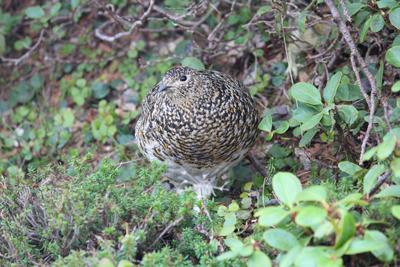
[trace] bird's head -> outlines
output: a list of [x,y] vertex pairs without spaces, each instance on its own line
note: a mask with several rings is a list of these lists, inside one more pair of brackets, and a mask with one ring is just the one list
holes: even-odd
[[202,88],[201,84],[201,80],[199,80],[199,74],[196,70],[189,67],[179,67],[171,69],[164,74],[162,80],[158,83],[157,93],[164,93],[168,95],[172,100],[180,101],[184,101],[188,99],[196,99]]

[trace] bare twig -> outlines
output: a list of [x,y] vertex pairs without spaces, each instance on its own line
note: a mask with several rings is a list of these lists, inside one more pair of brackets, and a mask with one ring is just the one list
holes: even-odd
[[[110,21],[103,24],[95,30],[95,35],[102,40],[110,42],[113,42],[118,39],[127,36],[131,35],[133,31],[140,27],[150,14],[153,8],[155,1],[156,0],[150,0],[150,3],[148,8],[146,12],[141,16],[139,20],[135,21],[130,27],[129,31],[119,33],[113,36],[107,36],[101,33],[101,30],[108,26],[110,24],[114,22],[115,21]],[[122,20],[117,20],[120,21]]]
[[371,190],[368,194],[368,197],[371,197],[379,188],[383,183],[387,181],[388,178],[392,173],[390,169],[385,172],[385,173],[380,176],[379,177],[375,186]]
[[5,62],[12,62],[15,64],[13,65],[18,65],[21,61],[29,57],[34,50],[38,47],[42,40],[44,32],[44,29],[42,29],[40,33],[40,35],[37,42],[36,43],[33,47],[29,49],[29,51],[24,54],[24,55],[19,58],[15,59],[7,58],[2,57],[4,56],[0,56],[0,59]]
[[151,249],[159,240],[159,239],[173,227],[175,226],[183,220],[183,216],[181,216],[167,227],[164,230],[157,238],[152,244],[152,245],[148,247],[145,251],[147,251]]
[[250,152],[246,157],[254,166],[261,174],[264,178],[268,178],[269,176],[269,175],[266,170],[266,169],[256,157]]

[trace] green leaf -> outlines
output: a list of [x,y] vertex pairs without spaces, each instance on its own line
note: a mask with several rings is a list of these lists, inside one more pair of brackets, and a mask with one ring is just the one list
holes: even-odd
[[321,99],[321,95],[316,87],[310,84],[303,82],[299,82],[292,86],[291,91],[293,97],[298,101],[313,105],[322,105]]
[[296,246],[291,249],[282,257],[280,262],[279,267],[289,267],[293,266],[293,263],[299,254],[301,252],[302,248],[301,246]]
[[218,256],[217,259],[219,261],[223,261],[234,258],[236,257],[236,253],[235,253],[231,251],[227,251],[229,252],[226,252]]
[[289,128],[289,123],[287,121],[283,121],[285,122],[282,122],[278,129],[275,130],[275,133],[280,134],[282,134],[286,132]]
[[1,31],[0,34],[0,56],[4,55],[6,51],[6,40],[3,33]]
[[127,260],[122,260],[118,263],[117,267],[128,267],[135,266],[133,263]]
[[305,189],[298,194],[296,198],[297,201],[315,201],[322,202],[326,201],[327,195],[326,190],[324,186],[319,185],[317,186],[312,186]]
[[346,243],[349,239],[353,238],[356,232],[356,228],[354,216],[347,211],[341,210],[340,215],[341,213],[341,219],[339,223],[339,232],[336,236],[335,249],[339,248]]
[[300,141],[299,143],[299,147],[303,147],[308,144],[315,135],[319,129],[316,127],[314,128],[313,128],[305,133],[303,137]]
[[343,101],[356,101],[354,100],[364,99],[364,98],[358,85],[342,82],[339,86],[336,94],[336,98]]
[[237,211],[239,209],[239,205],[235,202],[232,202],[229,206],[228,210],[231,211]]
[[383,18],[381,14],[377,13],[372,17],[372,19],[370,27],[373,32],[379,32],[383,28],[385,23]]
[[338,72],[333,76],[332,77],[325,88],[323,92],[323,94],[325,101],[328,105],[332,103],[336,94],[342,76],[342,72]]
[[71,6],[74,11],[78,6],[80,2],[80,0],[71,0]]
[[360,43],[363,43],[367,32],[370,26],[372,19],[372,17],[370,17],[364,24],[362,27],[360,35]]
[[350,126],[356,121],[359,116],[359,114],[356,108],[352,106],[348,105],[341,105],[340,107],[341,115],[344,114],[343,118],[348,125]]
[[396,0],[380,0],[382,1],[377,1],[376,3],[380,9],[386,8],[390,8],[394,7],[398,4]]
[[390,156],[393,152],[395,148],[396,144],[396,140],[392,139],[392,140],[385,141],[381,143],[378,147],[377,154],[377,156],[379,160],[383,160]]
[[302,122],[303,123],[305,122],[316,113],[321,111],[316,108],[312,106],[305,105],[300,107],[295,110],[293,116],[298,122]]
[[358,171],[362,170],[362,168],[356,164],[353,163],[348,161],[343,161],[338,164],[339,169],[351,175],[353,175]]
[[193,57],[187,57],[182,60],[182,66],[185,66],[190,67],[196,70],[204,70],[205,68],[204,64],[198,59]]
[[272,267],[271,261],[265,253],[261,251],[254,251],[254,253],[249,257],[247,262],[247,266],[252,267]]
[[396,28],[400,30],[400,8],[396,8],[396,9],[390,11],[389,16],[389,20],[391,21],[392,25],[396,27]]
[[391,211],[394,217],[398,219],[399,221],[400,219],[400,205],[394,205],[393,207],[392,205]]
[[395,159],[391,162],[390,167],[392,170],[394,174],[395,179],[400,177],[400,158],[397,158]]
[[103,82],[98,82],[92,87],[93,95],[96,99],[102,99],[106,97],[109,94],[110,90],[109,86]]
[[383,61],[381,59],[380,64],[380,66],[378,71],[375,76],[376,81],[376,85],[378,89],[379,93],[381,93],[382,87],[382,83],[384,67]]
[[257,11],[257,15],[261,15],[271,10],[272,8],[272,6],[264,6],[258,9],[260,10]]
[[371,159],[374,154],[375,154],[378,149],[378,147],[374,147],[372,148],[365,153],[362,160],[365,161],[367,161]]
[[394,83],[391,89],[392,92],[396,93],[400,91],[400,81],[398,81]]
[[299,246],[299,243],[296,237],[291,233],[279,228],[275,228],[277,229],[266,230],[268,231],[264,232],[263,237],[267,244],[273,247],[284,251],[288,251],[294,247]]
[[380,260],[385,262],[389,262],[392,261],[394,253],[393,249],[389,246],[388,242],[388,238],[382,233],[378,231],[374,230],[367,230],[365,233],[365,241],[373,242],[379,244],[383,244],[386,246],[380,249],[375,249],[371,251],[374,256],[378,258]]
[[241,202],[243,210],[244,209],[248,209],[251,205],[252,203],[251,198],[247,197],[244,197]]
[[52,7],[50,11],[50,17],[54,17],[57,16],[59,11],[61,7],[61,3],[57,3],[53,6]]
[[[391,64],[396,67],[400,67],[400,46],[390,48],[386,53],[386,55],[385,57],[386,61],[390,63]],[[398,10],[399,10],[400,13],[400,9],[395,9]]]
[[349,16],[351,16],[355,14],[357,12],[362,8],[367,6],[367,5],[359,3],[350,3],[347,1],[345,1],[345,5],[348,10],[348,11]]
[[282,203],[290,207],[292,207],[295,201],[297,194],[301,192],[302,190],[301,184],[299,180],[296,176],[291,173],[285,172],[280,172],[276,174],[275,174],[272,180],[272,183],[273,189],[276,195]]
[[285,210],[284,210],[282,206],[278,207],[268,207],[260,209],[254,216],[258,217],[259,215],[260,217],[258,221],[259,225],[263,226],[264,227],[270,227],[270,226],[278,224],[280,222],[290,214],[290,212]]
[[[328,253],[324,252],[322,248],[318,247],[305,247],[297,257],[294,262],[294,266],[299,267],[309,267],[313,266],[318,267],[327,267],[331,265],[332,264],[326,262],[329,261],[330,256]],[[337,265],[339,266],[337,267],[341,266],[343,265]]]
[[305,122],[301,125],[300,129],[303,131],[307,131],[315,127],[320,121],[324,115],[321,111],[320,113],[316,114],[311,117]]
[[374,165],[368,172],[365,176],[364,179],[364,190],[363,188],[364,195],[370,192],[371,190],[375,185],[377,181],[377,177],[381,174],[386,170],[386,167],[382,165]]
[[237,250],[243,247],[243,242],[235,238],[226,238],[225,241],[225,243],[232,251]]
[[106,258],[102,258],[99,262],[98,267],[115,267],[115,266],[110,259]]
[[39,19],[45,16],[45,13],[42,7],[40,6],[35,6],[27,8],[26,13],[27,17],[33,19]]
[[305,9],[305,10],[301,12],[297,21],[297,24],[302,34],[303,33],[304,35],[305,31],[305,23],[306,19],[307,9]]
[[219,234],[219,236],[227,236],[233,233],[235,229],[235,226],[234,225],[230,225],[226,227],[224,227],[222,228]]
[[359,254],[372,251],[372,250],[381,249],[385,247],[385,244],[378,243],[364,240],[354,239],[349,248],[346,252],[345,254],[348,255],[352,255]]
[[400,185],[393,185],[386,189],[382,189],[380,193],[378,193],[375,197],[377,198],[390,196],[395,197],[400,197]]
[[261,122],[258,127],[259,129],[267,132],[271,132],[272,128],[272,118],[270,114],[268,114]]
[[312,227],[322,223],[325,219],[327,216],[328,212],[323,208],[316,206],[310,206],[303,209],[297,214],[295,218],[295,222],[299,225],[305,227]]
[[72,127],[73,124],[75,120],[73,112],[69,110],[65,110],[62,115],[63,115],[64,122],[63,123],[63,128],[67,128]]

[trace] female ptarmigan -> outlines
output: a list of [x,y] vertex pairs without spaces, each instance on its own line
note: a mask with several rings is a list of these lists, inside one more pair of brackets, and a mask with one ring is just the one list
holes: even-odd
[[140,151],[151,161],[155,160],[168,165],[164,175],[179,189],[192,185],[200,197],[211,194],[216,185],[218,178],[231,169],[245,157],[255,142],[258,136],[259,115],[254,103],[246,87],[238,80],[228,75],[216,71],[202,70],[197,70],[187,67],[177,67],[166,72],[161,81],[148,92],[143,102],[141,115],[136,126],[136,136]]

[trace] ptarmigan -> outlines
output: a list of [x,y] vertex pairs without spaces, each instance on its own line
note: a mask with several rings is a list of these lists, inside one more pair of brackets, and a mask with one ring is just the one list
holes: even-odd
[[148,92],[143,102],[141,116],[137,122],[135,131],[140,151],[151,161],[155,160],[168,164],[164,174],[179,190],[191,184],[200,197],[211,194],[216,186],[217,179],[234,167],[247,155],[250,149],[255,143],[259,133],[258,126],[260,119],[253,100],[246,87],[238,80],[221,72],[205,70],[197,70],[187,67],[177,67],[166,72],[161,81]]

